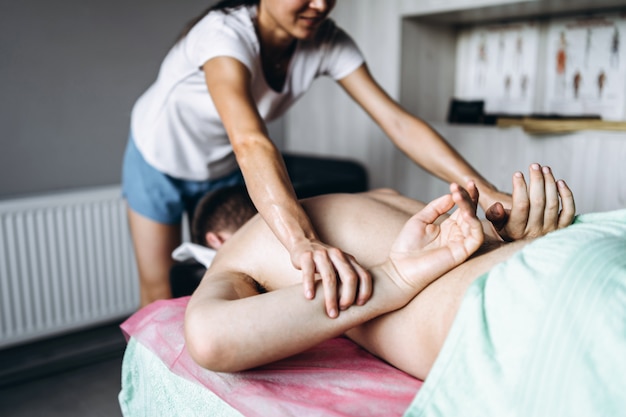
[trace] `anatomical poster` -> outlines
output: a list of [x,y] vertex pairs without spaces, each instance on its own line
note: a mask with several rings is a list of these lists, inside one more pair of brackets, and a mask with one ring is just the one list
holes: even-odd
[[513,23],[483,26],[466,29],[460,33],[457,49],[457,97],[470,100],[481,99],[485,101],[485,113],[528,114],[534,111],[536,77],[539,40],[539,27],[534,21]]
[[598,115],[607,120],[623,120],[626,114],[625,102],[626,88],[626,58],[623,43],[626,37],[626,16],[619,14],[609,14],[578,18],[573,18],[554,20],[548,25],[545,76],[546,74],[544,112],[566,115]]

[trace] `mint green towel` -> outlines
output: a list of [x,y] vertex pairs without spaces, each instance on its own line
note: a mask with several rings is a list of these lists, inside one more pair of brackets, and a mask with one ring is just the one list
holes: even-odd
[[407,417],[532,416],[569,417],[626,416],[626,209],[611,212],[580,215],[572,226],[552,233],[534,242],[475,281],[466,294],[446,342],[431,372],[406,413]]
[[223,417],[243,417],[243,415],[206,388],[171,372],[158,356],[135,339],[131,338],[125,351],[122,369],[122,389],[117,397],[124,417],[191,417],[200,416]]

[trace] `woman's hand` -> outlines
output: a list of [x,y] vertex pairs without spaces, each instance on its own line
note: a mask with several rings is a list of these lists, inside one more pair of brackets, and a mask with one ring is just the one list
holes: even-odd
[[513,190],[512,209],[507,209],[499,203],[493,204],[485,213],[486,217],[492,224],[500,236],[506,241],[540,237],[552,231],[566,227],[571,224],[575,216],[575,205],[572,192],[563,180],[556,181],[550,168],[546,166],[542,167],[535,163],[530,166],[529,172],[530,182],[528,186],[521,172],[516,172],[513,176]]
[[339,249],[315,240],[301,242],[293,247],[291,253],[291,259],[294,266],[302,271],[305,296],[309,299],[313,299],[315,295],[315,281],[318,274],[323,284],[326,311],[329,317],[334,318],[338,316],[340,310],[344,310],[354,304],[362,305],[370,298],[372,291],[372,281],[370,273],[357,263],[354,257],[343,252]]
[[483,187],[480,193],[480,200],[477,202],[484,211],[486,212],[492,207],[497,204],[507,210],[511,210],[513,198],[511,194],[503,192],[493,189],[488,189]]

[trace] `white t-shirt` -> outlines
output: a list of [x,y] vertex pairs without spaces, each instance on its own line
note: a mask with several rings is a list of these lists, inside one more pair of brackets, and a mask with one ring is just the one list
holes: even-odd
[[136,145],[147,162],[159,170],[173,177],[190,180],[203,180],[222,177],[236,169],[236,161],[228,138],[208,91],[201,66],[210,59],[219,56],[230,56],[240,61],[251,71],[252,93],[260,114],[264,120],[270,121],[282,115],[308,89],[315,78],[325,75],[337,80],[349,75],[363,63],[363,56],[352,39],[328,18],[320,28],[314,39],[298,42],[290,63],[283,91],[277,93],[267,83],[263,73],[260,55],[260,48],[253,22],[257,9],[253,7],[241,7],[229,12],[211,12],[195,25],[187,35],[169,51],[161,66],[157,79],[134,105],[131,118],[131,129]]

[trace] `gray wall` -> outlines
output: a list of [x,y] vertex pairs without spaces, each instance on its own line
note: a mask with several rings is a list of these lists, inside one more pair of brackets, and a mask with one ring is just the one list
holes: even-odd
[[55,0],[0,0],[0,199],[21,195],[119,183],[122,157],[128,133],[130,111],[133,103],[156,76],[161,60],[186,22],[211,4],[211,0]]

